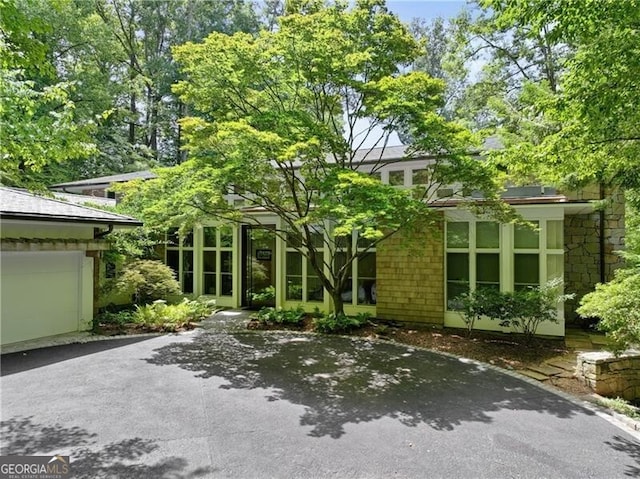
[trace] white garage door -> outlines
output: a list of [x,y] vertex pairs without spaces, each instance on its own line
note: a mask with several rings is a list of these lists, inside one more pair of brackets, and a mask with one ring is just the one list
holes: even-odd
[[81,308],[82,290],[82,270],[83,252],[2,252],[0,260],[0,299],[1,343],[5,344],[70,332],[78,330]]

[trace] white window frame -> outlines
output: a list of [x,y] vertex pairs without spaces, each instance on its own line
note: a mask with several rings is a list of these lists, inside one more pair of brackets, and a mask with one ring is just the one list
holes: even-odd
[[178,251],[178,271],[176,271],[177,279],[183,292],[184,292],[184,259],[183,261],[184,252],[190,251],[192,254],[192,268],[191,272],[192,276],[192,291],[184,294],[195,295],[197,286],[196,273],[197,268],[196,265],[196,231],[191,230],[192,242],[191,246],[185,246],[184,243],[185,236],[177,233],[177,228],[172,228],[171,231],[176,231],[176,235],[178,236],[178,246],[169,246],[168,241],[169,233],[166,234],[167,244],[165,248],[164,263],[168,265],[167,256],[169,251]]
[[[539,221],[539,241],[538,248],[514,249],[514,224],[501,224],[500,229],[500,291],[513,291],[514,287],[515,265],[514,254],[519,253],[537,254],[539,263],[539,285],[543,284],[553,276],[548,268],[549,258],[559,256],[563,258],[560,264],[561,270],[553,272],[563,278],[564,275],[564,239],[561,233],[559,238],[560,248],[550,248],[548,244],[549,221],[564,221],[564,210],[562,205],[525,205],[517,208],[518,213],[527,221]],[[475,217],[465,210],[445,211],[444,252],[444,278],[444,320],[445,326],[454,327],[465,327],[460,312],[448,309],[447,290],[447,252],[463,252],[469,254],[469,285],[471,290],[475,289],[476,281],[476,256],[478,249],[475,242],[477,222],[492,221],[488,219]],[[446,242],[448,222],[469,222],[469,248],[448,248]],[[561,305],[558,310],[558,323],[543,323],[538,330],[538,334],[546,334],[556,336],[564,336],[564,309]],[[476,323],[477,329],[504,331],[496,322],[485,319]],[[483,252],[490,252],[494,250],[479,249]],[[563,223],[560,232],[564,230]]]

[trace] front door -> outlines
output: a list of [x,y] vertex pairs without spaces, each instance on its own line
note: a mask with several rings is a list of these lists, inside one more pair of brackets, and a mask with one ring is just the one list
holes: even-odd
[[265,225],[260,227],[248,226],[243,226],[242,231],[243,263],[243,306],[257,309],[267,306],[275,306],[276,296],[276,242],[275,225]]

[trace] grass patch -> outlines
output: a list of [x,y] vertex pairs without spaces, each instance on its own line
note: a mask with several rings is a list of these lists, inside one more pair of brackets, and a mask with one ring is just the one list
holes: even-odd
[[627,401],[619,397],[614,398],[599,398],[596,402],[600,405],[610,409],[618,413],[629,417],[636,420],[640,420],[640,410],[636,407],[631,404]]

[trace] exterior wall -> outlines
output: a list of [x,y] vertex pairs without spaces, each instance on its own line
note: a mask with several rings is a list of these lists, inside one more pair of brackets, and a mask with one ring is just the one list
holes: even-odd
[[75,225],[60,223],[41,223],[5,220],[2,223],[0,234],[2,238],[51,239],[76,239],[92,240],[94,233],[93,226],[81,225]]
[[[565,291],[575,293],[575,297],[567,302],[566,313],[566,322],[575,323],[581,321],[575,312],[581,298],[587,293],[593,290],[597,283],[611,280],[616,269],[623,265],[624,261],[616,252],[624,248],[625,223],[624,218],[624,210],[625,206],[623,194],[618,190],[608,190],[604,192],[607,199],[603,212],[598,211],[588,214],[566,216],[564,229],[565,241]],[[604,218],[604,271],[601,271],[600,245],[601,239],[601,218]],[[589,190],[576,193],[580,197],[591,197],[601,193]]]
[[429,324],[444,325],[444,246],[443,229],[441,224],[439,230],[434,232],[425,231],[414,233],[410,238],[404,237],[399,233],[391,237],[378,247],[377,258],[377,318]]

